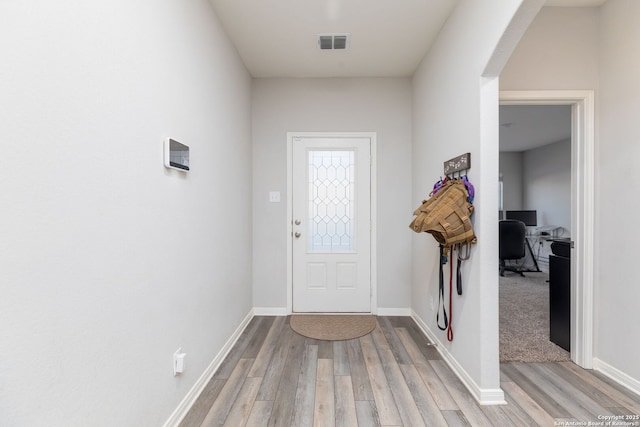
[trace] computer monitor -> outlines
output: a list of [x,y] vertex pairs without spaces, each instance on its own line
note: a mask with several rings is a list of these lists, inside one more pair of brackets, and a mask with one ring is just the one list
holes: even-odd
[[523,222],[527,226],[537,226],[537,210],[521,210],[519,211],[505,211],[505,219],[510,220],[518,220]]

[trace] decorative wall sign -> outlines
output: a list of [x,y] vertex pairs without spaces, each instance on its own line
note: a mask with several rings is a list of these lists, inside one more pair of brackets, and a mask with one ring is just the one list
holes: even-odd
[[465,170],[469,169],[471,167],[470,158],[470,153],[466,153],[444,162],[444,174],[448,175]]

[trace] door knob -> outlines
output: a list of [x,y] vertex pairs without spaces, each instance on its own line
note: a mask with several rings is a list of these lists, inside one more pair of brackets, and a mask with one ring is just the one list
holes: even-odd
[[301,234],[300,232],[295,232],[294,236],[296,237],[294,238],[300,238]]
[[301,223],[301,221],[299,220],[295,220],[294,223],[296,225],[300,225]]

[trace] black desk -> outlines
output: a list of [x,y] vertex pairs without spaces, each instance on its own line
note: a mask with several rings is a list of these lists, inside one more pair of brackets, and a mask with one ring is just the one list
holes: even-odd
[[[526,247],[527,247],[532,260],[535,267],[535,269],[524,270],[522,271],[529,272],[541,272],[537,260],[530,243],[528,235],[525,239]],[[525,257],[526,259],[526,255],[525,253]]]

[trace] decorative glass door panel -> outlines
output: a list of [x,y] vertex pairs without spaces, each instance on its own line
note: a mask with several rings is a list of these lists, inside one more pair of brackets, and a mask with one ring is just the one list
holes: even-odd
[[309,252],[344,252],[353,251],[355,247],[355,214],[355,151],[346,151],[308,150],[308,177],[309,181],[308,194],[309,198],[308,215],[308,230],[309,236],[307,240]]

